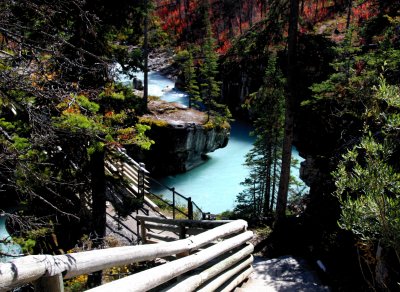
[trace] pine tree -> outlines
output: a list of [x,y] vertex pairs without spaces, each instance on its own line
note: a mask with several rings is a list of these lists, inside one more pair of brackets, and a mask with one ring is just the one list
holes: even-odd
[[193,102],[191,101],[199,102],[200,100],[200,96],[199,87],[197,81],[196,66],[195,68],[194,62],[193,55],[191,50],[189,50],[189,54],[187,62],[185,68],[185,77],[187,81],[186,90],[189,96],[189,108],[191,108]]
[[200,81],[201,97],[204,104],[207,109],[208,115],[211,113],[213,104],[219,98],[220,94],[220,83],[216,79],[218,72],[218,56],[215,50],[216,50],[215,39],[213,38],[211,26],[208,9],[206,7],[204,16],[206,25],[206,34],[204,42],[202,48],[203,59],[200,68]]
[[193,56],[193,49],[189,48],[188,50],[184,50],[179,52],[175,58],[175,63],[176,61],[180,65],[183,78],[183,87],[188,95],[189,101],[188,105],[190,109],[193,105],[193,102],[200,103],[200,96],[199,87],[197,81],[197,74]]
[[[275,201],[280,169],[280,155],[282,150],[284,107],[284,91],[285,81],[280,70],[277,66],[276,58],[271,55],[265,74],[263,85],[256,93],[252,94],[250,99],[247,105],[251,110],[254,117],[254,129],[253,133],[256,137],[252,150],[247,154],[245,165],[250,168],[250,176],[243,183],[246,187],[245,191],[240,194],[237,199],[238,204],[236,208],[236,212],[243,216],[265,217],[271,215]],[[254,207],[249,209],[249,203]],[[251,213],[243,213],[251,210]]]
[[221,93],[221,82],[217,80],[218,70],[218,55],[216,51],[216,41],[213,36],[209,14],[209,4],[207,0],[204,10],[204,21],[206,25],[206,35],[201,49],[202,59],[199,70],[199,77],[201,106],[204,106],[208,116],[207,123],[212,115],[213,121],[218,124],[222,124],[228,120],[231,116],[227,106],[220,103]]
[[285,129],[282,153],[282,164],[276,210],[276,215],[277,223],[286,216],[286,211],[290,179],[290,173],[294,123],[294,108],[297,91],[296,81],[297,51],[297,38],[299,9],[299,0],[290,0],[290,10],[288,34],[288,60],[287,87],[285,103]]

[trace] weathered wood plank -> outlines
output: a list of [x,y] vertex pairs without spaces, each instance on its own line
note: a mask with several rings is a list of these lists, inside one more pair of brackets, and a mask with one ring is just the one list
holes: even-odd
[[164,224],[149,222],[145,222],[146,228],[153,230],[160,230],[173,232],[177,234],[179,233],[180,229],[175,225]]
[[34,281],[43,276],[53,276],[61,273],[65,273],[64,278],[70,278],[79,275],[93,272],[116,266],[120,266],[136,262],[144,261],[175,254],[196,250],[210,242],[244,230],[248,226],[245,220],[237,220],[207,231],[197,236],[169,243],[161,243],[153,245],[142,245],[136,246],[118,247],[101,250],[95,250],[70,254],[53,256],[47,255],[40,255],[28,256],[16,259],[8,263],[0,264],[0,289],[8,290]]
[[147,232],[145,224],[145,221],[143,219],[139,219],[140,221],[141,237],[143,245],[144,244],[146,244],[147,240],[147,234],[146,234]]
[[[251,265],[253,261],[253,257],[251,256],[237,264],[233,267],[229,269],[227,269],[221,274],[216,277],[198,289],[197,290],[198,292],[202,292],[215,291],[223,285],[234,276],[238,274],[241,275],[244,271],[246,275],[247,274],[246,270],[251,269],[252,271],[252,267]],[[245,279],[243,278],[242,282]],[[237,286],[237,285],[233,287],[233,288]],[[230,291],[232,290],[228,290],[226,291]]]
[[209,268],[196,274],[187,277],[183,279],[169,288],[165,290],[170,292],[193,291],[208,281],[224,271],[228,269],[235,264],[240,261],[247,257],[246,263],[248,265],[252,264],[253,260],[252,256],[249,257],[254,250],[254,246],[252,244],[248,244],[242,249],[233,254]]
[[152,239],[156,239],[161,241],[170,242],[178,240],[178,238],[177,237],[173,237],[169,235],[167,235],[160,233],[156,233],[147,231],[147,237],[146,241],[148,241]]
[[46,275],[48,268],[51,256],[41,255],[37,255],[33,256],[29,256],[16,259],[8,263],[0,264],[0,291],[6,291],[18,286],[32,282],[33,282]]
[[[153,268],[149,270],[143,271],[138,273],[86,291],[94,292],[117,291],[146,291],[156,287],[186,272],[196,268],[221,255],[236,247],[240,246],[253,237],[253,233],[250,231],[238,235],[233,238],[223,241],[215,245],[191,255]],[[185,239],[184,242],[191,239]]]
[[[152,222],[165,224],[176,225],[178,226],[182,224],[189,227],[194,227],[207,228],[209,229],[214,228],[217,226],[232,222],[234,221],[230,220],[192,220],[166,219],[158,217],[143,216],[139,215],[138,218],[142,218],[143,219],[147,222]],[[247,224],[246,227],[247,229]]]
[[223,284],[225,285],[218,290],[221,292],[229,292],[231,291],[246,279],[249,278],[250,275],[253,271],[253,267],[251,266],[245,270],[232,279],[230,282]]

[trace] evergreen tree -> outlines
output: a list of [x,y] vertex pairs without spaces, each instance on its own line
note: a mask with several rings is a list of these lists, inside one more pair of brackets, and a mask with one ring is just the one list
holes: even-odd
[[195,68],[193,56],[191,49],[188,53],[188,58],[185,64],[184,74],[187,81],[185,89],[189,96],[189,108],[191,108],[193,103],[193,101],[198,102],[200,101],[200,96],[199,87],[197,81],[196,66]]
[[288,196],[290,179],[290,173],[294,122],[294,108],[297,92],[296,78],[297,56],[297,37],[298,29],[299,7],[299,0],[290,0],[290,10],[288,32],[288,60],[287,64],[288,68],[287,79],[287,86],[285,102],[285,128],[282,152],[282,163],[276,209],[276,219],[278,224],[286,215],[287,200]]
[[238,203],[235,209],[236,213],[247,218],[271,215],[275,202],[280,169],[280,155],[282,151],[282,147],[284,116],[284,91],[285,81],[280,70],[277,65],[276,58],[271,55],[265,74],[263,85],[256,93],[252,94],[247,106],[251,111],[254,118],[254,124],[255,128],[253,134],[257,137],[252,149],[247,155],[245,165],[250,168],[250,177],[246,179],[242,184],[247,187],[237,198]]
[[189,48],[188,50],[183,50],[178,53],[175,58],[175,62],[176,62],[180,65],[180,69],[183,80],[182,79],[184,89],[188,95],[189,101],[189,108],[193,107],[193,102],[198,103],[200,102],[200,96],[199,87],[197,81],[197,74],[193,56],[193,49]]
[[216,42],[213,36],[209,14],[209,4],[207,0],[207,4],[204,9],[204,16],[206,27],[206,35],[201,49],[202,57],[202,62],[200,63],[199,76],[201,106],[204,106],[208,116],[208,121],[212,115],[216,123],[221,124],[229,119],[231,116],[228,107],[220,103],[221,93],[221,82],[217,80],[218,70],[218,55],[216,52]]

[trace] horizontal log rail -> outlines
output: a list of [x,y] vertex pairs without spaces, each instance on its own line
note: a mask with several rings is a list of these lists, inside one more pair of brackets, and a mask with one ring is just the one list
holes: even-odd
[[[156,217],[145,216],[137,215],[136,219],[140,221],[141,229],[141,239],[143,243],[157,243],[163,241],[171,242],[175,237],[175,240],[179,239],[183,239],[188,236],[201,234],[207,230],[233,221],[229,220],[189,220],[167,219]],[[159,233],[155,233],[154,230],[162,231]]]
[[[166,186],[150,176],[143,163],[138,163],[126,154],[124,149],[119,148],[108,153],[105,163],[107,172],[111,174],[115,174],[128,181],[127,190],[134,195],[133,196],[144,199],[144,202],[154,210],[158,212],[160,211],[148,197],[150,195],[156,198],[172,209],[172,216],[174,220],[177,214],[189,219],[204,219],[208,213],[204,213],[199,206],[188,197],[185,196],[176,191],[175,188]],[[150,184],[160,186],[169,192],[166,197],[150,192]],[[182,202],[182,206],[177,205],[178,200]]]
[[210,247],[194,254],[156,267],[109,283],[87,291],[96,292],[105,291],[146,291],[154,288],[172,279],[198,267],[205,264],[211,260],[239,246],[244,244],[253,237],[251,230],[229,239],[225,240]]
[[[219,221],[172,220],[149,217],[148,222],[179,226],[179,221],[191,228],[197,228],[201,227],[212,228],[198,235],[168,243],[119,247],[60,255],[34,255],[22,257],[0,265],[0,291],[6,291],[35,281],[37,287],[42,287],[40,291],[63,291],[62,279],[68,279],[76,276],[90,273],[114,267],[127,265],[138,262],[151,261],[160,258],[186,254],[189,256],[149,269],[95,288],[90,291],[111,291],[116,288],[125,291],[145,291],[156,287],[175,278],[186,285],[194,286],[209,285],[203,281],[210,280],[213,276],[215,282],[212,287],[227,282],[220,280],[235,277],[242,277],[251,266],[249,263],[253,260],[247,256],[253,251],[252,245],[246,242],[252,238],[252,232],[246,231],[247,223],[243,220],[217,222]],[[213,260],[217,261],[213,267],[206,267],[199,275],[189,276],[185,274],[205,265]],[[231,273],[224,276],[227,267],[231,267]]]
[[171,292],[191,291],[201,286],[220,274],[220,270],[227,270],[236,264],[244,259],[246,264],[241,264],[248,267],[253,263],[253,258],[251,254],[254,250],[253,245],[246,245],[244,248],[230,255],[216,264],[202,271],[196,273],[192,275],[186,277],[182,279],[167,290]]

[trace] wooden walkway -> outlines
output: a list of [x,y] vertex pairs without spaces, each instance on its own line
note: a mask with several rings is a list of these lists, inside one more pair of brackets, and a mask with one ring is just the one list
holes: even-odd
[[302,291],[307,292],[325,292],[330,291],[328,287],[322,286],[315,273],[308,268],[304,260],[298,259],[288,256],[272,259],[268,259],[256,256],[254,259],[253,266],[254,270],[247,281],[241,285],[241,287],[235,289],[236,292],[251,292],[258,291],[273,292],[277,291],[294,292]]

